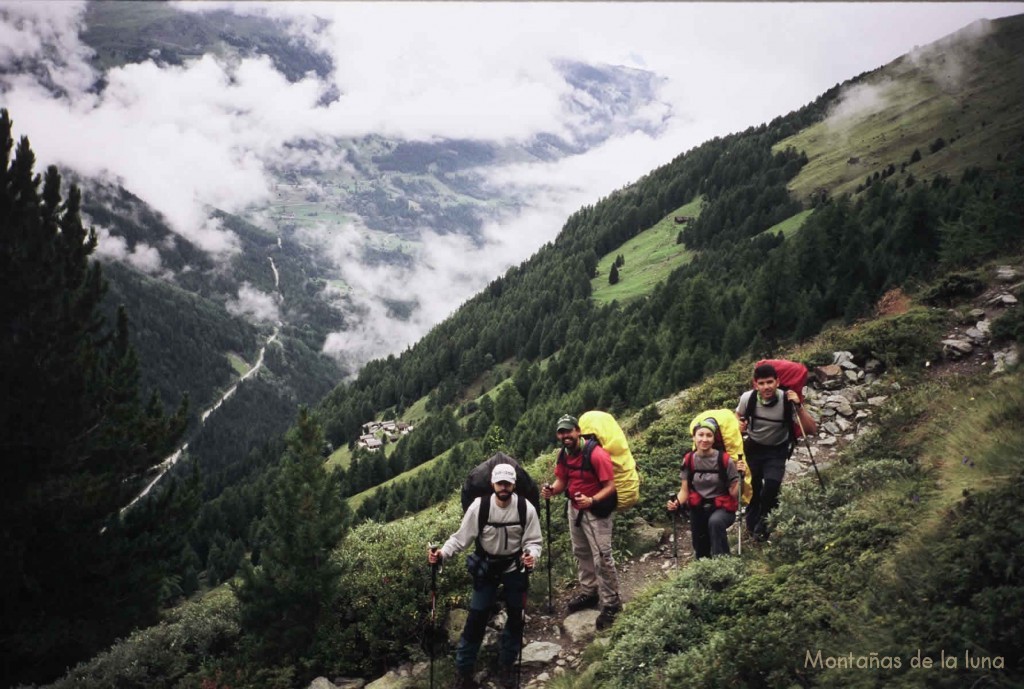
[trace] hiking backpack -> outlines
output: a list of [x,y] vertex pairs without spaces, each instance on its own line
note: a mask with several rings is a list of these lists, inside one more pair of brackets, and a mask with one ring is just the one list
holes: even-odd
[[[625,510],[638,503],[640,479],[625,434],[613,416],[606,412],[594,410],[584,413],[579,419],[581,437],[585,440],[582,450],[582,469],[595,473],[591,458],[594,447],[599,445],[609,453],[613,467],[615,487],[615,500],[608,499],[608,505],[598,504],[590,509],[598,517],[609,515],[613,510]],[[566,463],[566,453],[563,447],[557,461]]]
[[730,458],[729,454],[722,450],[718,450],[717,470],[708,470],[696,469],[695,464],[694,451],[687,452],[683,460],[683,465],[688,471],[688,489],[687,504],[691,507],[700,507],[704,499],[694,488],[693,483],[694,473],[717,473],[720,481],[725,487],[726,494],[717,496],[713,499],[715,507],[724,509],[735,513],[738,508],[738,501],[729,493],[728,465]]

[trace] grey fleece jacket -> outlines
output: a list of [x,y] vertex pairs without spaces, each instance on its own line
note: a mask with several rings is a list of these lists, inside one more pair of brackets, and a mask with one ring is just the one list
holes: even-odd
[[[522,498],[514,492],[508,506],[504,508],[498,507],[494,493],[489,497],[491,501],[488,517],[488,524],[484,526],[481,537],[481,545],[488,554],[499,557],[513,554],[520,550],[531,553],[535,558],[540,558],[542,547],[542,535],[538,515],[533,505],[527,501],[525,530],[520,527],[517,502]],[[442,556],[446,560],[473,545],[477,536],[478,518],[481,498],[477,498],[468,507],[463,517],[460,527],[444,544],[441,549]]]

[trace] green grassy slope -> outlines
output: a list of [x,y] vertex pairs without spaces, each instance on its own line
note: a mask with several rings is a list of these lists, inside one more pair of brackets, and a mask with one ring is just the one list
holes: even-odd
[[[613,301],[626,302],[647,294],[676,268],[687,263],[692,259],[693,253],[677,242],[677,236],[685,225],[675,223],[674,218],[678,216],[698,217],[700,213],[703,201],[698,198],[667,215],[656,224],[629,240],[618,249],[600,258],[597,269],[597,276],[591,281],[593,300],[602,305]],[[613,263],[620,253],[626,262],[619,270],[620,280],[616,285],[610,285],[608,278]]]
[[[806,152],[810,161],[789,186],[798,199],[808,199],[816,189],[827,189],[832,196],[853,192],[869,176],[893,163],[901,179],[912,173],[918,179],[929,179],[941,173],[956,179],[967,166],[991,167],[1001,155],[1024,147],[1020,134],[1024,121],[1024,21],[1024,15],[1001,19],[998,39],[977,40],[993,29],[979,23],[901,58],[871,74],[845,91],[844,99],[828,119],[778,143],[775,151],[791,146]],[[900,172],[903,163],[909,161],[916,148],[923,158]],[[929,148],[941,137],[946,145],[933,153]]]

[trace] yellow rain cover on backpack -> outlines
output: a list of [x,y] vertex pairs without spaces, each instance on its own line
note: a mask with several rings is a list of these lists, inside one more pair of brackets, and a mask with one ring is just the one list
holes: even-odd
[[626,436],[612,415],[602,411],[587,411],[579,419],[579,424],[582,435],[594,435],[609,454],[612,460],[617,497],[617,511],[625,510],[638,502],[640,481],[635,462],[630,450]]
[[[691,449],[695,449],[692,439],[694,429],[699,422],[712,417],[718,425],[719,431],[716,435],[716,446],[720,436],[724,449],[735,462],[744,457],[743,439],[739,427],[739,422],[733,410],[727,409],[713,409],[701,413],[694,417],[689,427],[691,438]],[[743,475],[744,482],[742,494],[744,504],[749,504],[752,497],[752,480],[749,470]]]

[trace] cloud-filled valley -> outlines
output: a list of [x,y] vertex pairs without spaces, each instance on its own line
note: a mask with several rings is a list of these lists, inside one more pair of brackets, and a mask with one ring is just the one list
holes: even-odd
[[[859,7],[845,5],[590,3],[174,3],[172,11],[202,16],[225,11],[279,22],[287,49],[299,52],[318,68],[287,75],[273,55],[219,49],[176,64],[159,52],[106,65],[83,38],[91,12],[84,3],[0,3],[0,103],[15,119],[16,134],[29,136],[39,161],[68,167],[81,176],[116,181],[162,214],[174,232],[222,262],[241,251],[240,239],[214,214],[219,208],[318,251],[344,286],[326,288],[322,297],[359,313],[346,331],[329,336],[324,349],[354,364],[404,349],[479,289],[555,237],[568,215],[708,139],[724,135],[798,108],[829,87],[978,19],[1020,11],[1013,3]],[[469,141],[452,156],[486,148],[491,159],[453,171],[383,170],[378,164],[392,150],[357,153],[358,146],[370,140],[431,145]],[[101,231],[101,253],[155,276],[169,273],[157,245],[129,246],[116,236]],[[250,287],[234,296],[229,308],[260,321],[280,316],[273,298]],[[292,197],[318,199],[320,214],[283,229],[280,218],[293,214],[279,199],[283,183]],[[370,217],[359,209],[366,200],[407,209]],[[447,212],[454,218],[448,226],[431,223]],[[396,319],[394,303],[412,305]],[[381,235],[395,236],[380,255]]]

